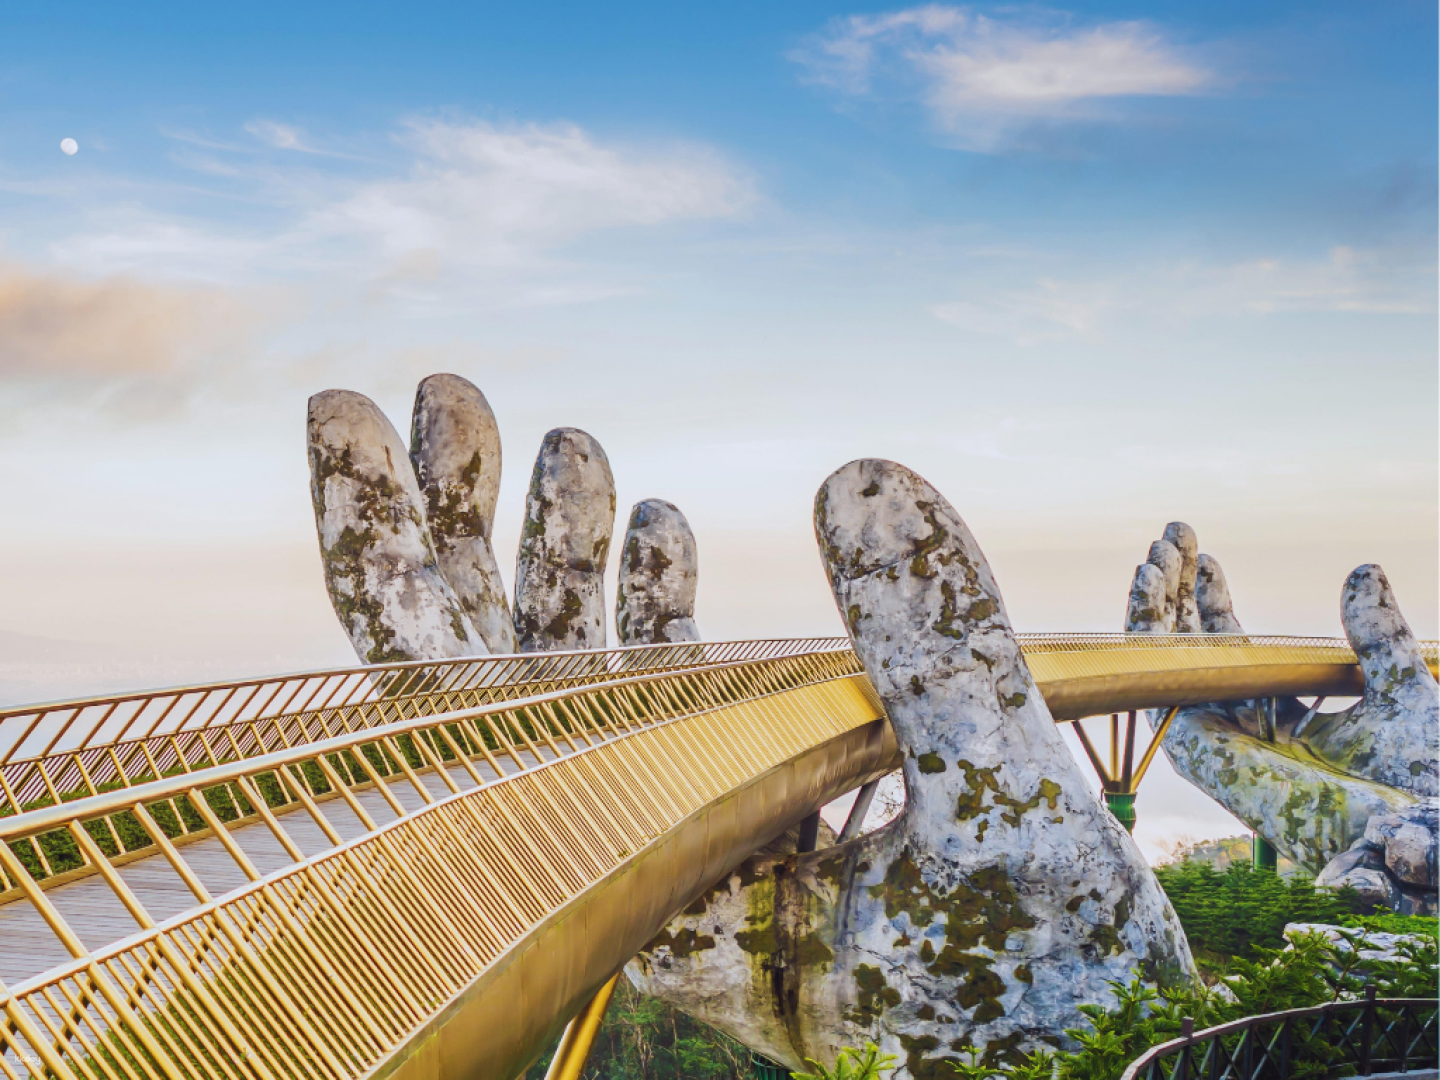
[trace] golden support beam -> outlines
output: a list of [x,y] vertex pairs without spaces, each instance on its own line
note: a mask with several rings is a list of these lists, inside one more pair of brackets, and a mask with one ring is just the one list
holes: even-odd
[[609,979],[591,1000],[582,1012],[573,1019],[567,1027],[544,1080],[579,1080],[595,1038],[599,1029],[620,974],[618,973]]
[[1141,781],[1148,770],[1177,711],[1179,706],[1167,709],[1149,742],[1137,767],[1134,762],[1137,715],[1135,709],[1128,712],[1122,750],[1119,713],[1112,713],[1110,717],[1109,766],[1105,765],[1080,721],[1074,721],[1072,727],[1086,755],[1099,777],[1107,806],[1131,832],[1135,823],[1134,799]]

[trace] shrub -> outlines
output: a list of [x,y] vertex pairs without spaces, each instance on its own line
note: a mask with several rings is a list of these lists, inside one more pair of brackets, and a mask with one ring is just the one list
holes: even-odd
[[1295,922],[1338,923],[1341,918],[1356,913],[1360,905],[1353,890],[1316,889],[1311,880],[1301,877],[1282,879],[1271,871],[1254,868],[1252,864],[1236,863],[1219,872],[1207,863],[1186,861],[1157,868],[1156,873],[1181,922],[1202,969],[1222,969],[1230,958],[1256,958],[1261,950],[1283,948],[1285,924]]

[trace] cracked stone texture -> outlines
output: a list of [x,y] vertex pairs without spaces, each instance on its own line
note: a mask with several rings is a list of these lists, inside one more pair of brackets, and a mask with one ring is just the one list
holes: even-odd
[[1169,540],[1163,539],[1152,543],[1147,558],[1147,563],[1159,569],[1162,575],[1164,594],[1164,605],[1162,615],[1162,621],[1166,632],[1175,632],[1177,619],[1179,590],[1184,563],[1183,556]]
[[1162,634],[1168,632],[1165,619],[1166,607],[1166,585],[1165,576],[1161,569],[1149,562],[1137,566],[1130,591],[1125,628],[1127,632],[1153,634]]
[[632,508],[620,561],[615,620],[619,644],[623,645],[700,641],[701,637],[693,616],[698,576],[698,560],[693,533],[684,515],[671,503],[656,499],[640,501]]
[[1184,522],[1171,522],[1165,528],[1162,539],[1173,546],[1181,558],[1175,601],[1176,608],[1174,630],[1179,633],[1197,633],[1201,628],[1196,595],[1198,568],[1198,542],[1194,529]]
[[872,1040],[904,1062],[896,1076],[926,1079],[955,1076],[949,1063],[979,1057],[995,1062],[1064,1038],[1063,1029],[1081,1024],[1080,1004],[1111,1002],[1110,980],[1128,979],[1137,970],[1160,982],[1194,979],[1193,963],[1178,920],[1130,836],[1097,801],[1061,738],[1022,657],[985,558],[960,517],[923,478],[892,462],[864,459],[833,473],[816,496],[815,529],[836,600],[865,669],[883,699],[904,758],[905,810],[883,829],[810,854],[758,854],[692,905],[626,968],[635,985],[728,1032],[765,1055],[796,1069],[806,1057],[833,1061],[839,1049]]
[[422,496],[399,434],[372,401],[358,393],[329,389],[309,400],[307,430],[312,497],[326,584],[334,608],[360,659],[367,663],[487,654],[488,649],[439,569],[424,516]]
[[616,505],[614,482],[608,460],[598,441],[576,428],[556,428],[545,435],[531,477],[516,565],[514,619],[519,652],[531,652],[602,648],[606,645],[603,579],[613,528]]
[[1201,629],[1203,633],[1224,634],[1242,634],[1243,630],[1235,616],[1226,578],[1218,561],[1205,553],[1197,556],[1197,572],[1196,599],[1200,614]]
[[490,539],[501,480],[501,441],[495,417],[484,394],[465,378],[451,374],[437,374],[420,381],[413,410],[410,458],[425,501],[426,516],[438,566],[492,654],[516,652],[515,631],[503,581]]
[[[1436,882],[1396,873],[1396,866],[1411,867],[1417,845],[1435,844],[1436,814],[1424,812],[1423,801],[1437,793],[1440,758],[1440,694],[1380,567],[1366,564],[1349,574],[1341,594],[1341,620],[1360,662],[1365,682],[1364,696],[1355,706],[1332,713],[1313,712],[1292,697],[1277,700],[1273,740],[1256,701],[1215,703],[1179,709],[1161,744],[1177,772],[1211,796],[1290,858],[1329,884],[1352,884],[1367,900],[1400,910],[1434,910]],[[1197,604],[1202,628],[1213,633],[1242,633],[1219,562],[1203,553],[1197,557]],[[1384,843],[1367,850],[1363,844],[1370,823],[1393,819],[1408,821],[1391,867]],[[1137,596],[1133,587],[1126,629],[1152,624],[1153,595]],[[1161,714],[1151,712],[1152,727]]]

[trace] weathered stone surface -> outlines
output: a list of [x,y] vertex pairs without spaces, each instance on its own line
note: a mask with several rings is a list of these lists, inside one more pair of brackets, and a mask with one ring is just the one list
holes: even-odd
[[1363,905],[1380,909],[1397,909],[1400,897],[1399,891],[1390,876],[1383,871],[1365,868],[1355,868],[1343,873],[1333,874],[1322,873],[1316,877],[1316,884],[1333,889],[1352,888]]
[[620,561],[616,608],[616,629],[620,645],[699,641],[701,637],[694,618],[698,571],[698,559],[694,537],[686,518],[672,503],[656,499],[640,501],[632,508]]
[[1157,981],[1190,980],[1194,968],[1179,923],[1130,836],[1095,799],[1047,711],[1018,647],[984,556],[958,514],[921,477],[892,462],[869,460],[848,464],[825,481],[816,501],[816,533],[836,599],[864,668],[883,699],[904,758],[905,810],[885,828],[813,854],[756,856],[679,917],[627,969],[636,984],[794,1068],[807,1056],[832,1061],[840,1047],[873,1040],[906,1063],[901,1075],[926,1079],[953,1075],[946,1061],[1005,1058],[1063,1037],[1063,1029],[1080,1024],[1079,1004],[1112,1000],[1108,980],[1128,978],[1138,969]]
[[1392,815],[1378,816],[1368,822],[1364,836],[1367,846],[1383,850],[1385,867],[1405,886],[1415,886],[1434,889],[1440,882],[1437,872],[1437,849],[1440,845],[1440,800],[1432,798]]
[[1321,758],[1346,772],[1421,795],[1440,795],[1440,688],[1423,660],[1416,641],[1399,608],[1385,575],[1378,565],[1364,565],[1349,574],[1342,592],[1341,614],[1345,632],[1360,661],[1365,680],[1364,698],[1351,709],[1318,717],[1304,732],[1305,743]]
[[1151,634],[1159,634],[1167,632],[1165,617],[1166,611],[1165,578],[1163,571],[1152,563],[1147,562],[1137,566],[1130,591],[1125,628],[1127,632]]
[[1176,614],[1174,630],[1179,633],[1198,633],[1202,629],[1196,596],[1198,564],[1198,546],[1195,530],[1184,522],[1171,522],[1166,526],[1162,538],[1174,546],[1181,557],[1181,564],[1176,593]]
[[1166,632],[1175,632],[1178,608],[1178,596],[1184,560],[1179,551],[1167,540],[1160,540],[1152,543],[1147,558],[1148,563],[1157,567],[1163,573],[1164,589],[1164,605],[1163,621]]
[[1385,867],[1383,850],[1377,851],[1361,842],[1331,859],[1316,877],[1317,883],[1327,885],[1336,879],[1356,869],[1384,871]]
[[1196,598],[1203,632],[1217,634],[1241,634],[1243,630],[1234,613],[1227,581],[1219,562],[1209,555],[1201,554],[1197,557]]
[[545,436],[532,473],[516,567],[514,620],[519,651],[523,652],[603,648],[605,643],[604,571],[612,535],[616,503],[614,484],[608,460],[598,441],[576,428],[556,428]]
[[[1314,873],[1360,837],[1372,815],[1393,813],[1415,802],[1410,794],[1363,778],[1348,776],[1321,763],[1300,744],[1284,741],[1269,742],[1246,730],[1254,727],[1250,703],[1218,703],[1181,709],[1174,718],[1161,745],[1176,770],[1272,843],[1280,853]],[[1282,701],[1277,717],[1280,736],[1305,711],[1296,703]]]
[[486,646],[438,569],[422,507],[422,497],[400,437],[383,413],[366,396],[332,389],[313,396],[309,402],[307,431],[312,497],[327,588],[337,614],[363,663],[486,654]]
[[486,397],[470,381],[453,374],[433,374],[418,385],[414,406],[410,455],[425,502],[427,520],[439,568],[492,653],[513,653],[516,646],[512,617],[491,540],[501,477],[501,445],[498,427]]
[[[1367,689],[1360,703],[1336,713],[1312,713],[1292,697],[1277,700],[1273,740],[1260,720],[1259,702],[1218,703],[1180,709],[1162,744],[1176,771],[1200,787],[1292,859],[1329,883],[1348,883],[1393,906],[1403,906],[1412,891],[1433,889],[1434,815],[1426,816],[1418,798],[1434,793],[1440,761],[1440,725],[1436,687],[1379,566],[1362,566],[1351,574],[1342,593],[1341,620],[1360,661]],[[1201,625],[1206,632],[1242,634],[1222,569],[1211,556],[1197,555],[1196,595]],[[1132,590],[1126,628],[1152,629],[1152,597]],[[1374,821],[1405,824],[1392,866],[1388,848],[1366,829]],[[1376,841],[1361,855],[1350,849],[1364,836]],[[1179,534],[1173,522],[1166,536]]]

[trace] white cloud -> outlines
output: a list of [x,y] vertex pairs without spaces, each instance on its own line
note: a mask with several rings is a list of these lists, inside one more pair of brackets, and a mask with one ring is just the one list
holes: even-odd
[[145,273],[174,280],[193,280],[233,283],[246,278],[257,262],[274,251],[274,241],[263,237],[226,235],[207,227],[151,214],[116,214],[111,228],[103,232],[81,233],[51,244],[50,252],[56,262],[85,275]]
[[932,316],[972,333],[1011,339],[1022,346],[1064,340],[1096,341],[1120,324],[1144,316],[1172,321],[1214,317],[1258,317],[1284,313],[1429,314],[1435,310],[1433,267],[1402,252],[1382,249],[1364,251],[1337,245],[1322,258],[1307,260],[1262,258],[1222,265],[1179,263],[1151,266],[1109,279],[1092,277],[1081,280],[1038,279],[1033,286],[1013,289],[982,289],[963,299],[932,304]]
[[979,300],[962,300],[936,304],[930,310],[935,317],[973,333],[1010,338],[1025,346],[1069,338],[1085,340],[1094,337],[1099,331],[1103,315],[1114,305],[1109,286],[1040,279],[1033,289],[998,292]]
[[351,157],[349,155],[315,146],[298,127],[266,119],[258,119],[246,123],[243,130],[261,142],[276,149],[329,157]]
[[311,226],[322,233],[370,237],[393,255],[428,249],[482,262],[549,247],[600,229],[734,216],[755,198],[749,181],[717,154],[705,148],[676,146],[647,150],[603,144],[572,124],[501,126],[483,122],[459,123],[424,119],[408,124],[399,141],[415,155],[408,177],[375,181],[312,215]]
[[[360,280],[397,298],[420,299],[478,291],[497,304],[567,304],[627,293],[637,286],[610,271],[597,276],[584,258],[566,247],[602,230],[639,229],[739,215],[757,199],[749,175],[709,147],[676,143],[636,146],[599,138],[572,123],[503,125],[467,120],[415,119],[400,126],[380,161],[369,145],[364,157],[317,149],[326,143],[286,124],[253,120],[245,129],[265,145],[306,154],[267,154],[251,145],[168,131],[187,170],[227,181],[226,199],[242,199],[257,211],[247,223],[222,230],[212,222],[157,207],[108,206],[87,216],[104,224],[49,243],[52,259],[85,276],[130,273],[239,285],[260,276],[317,279],[333,285]],[[187,199],[204,188],[176,188]]]
[[790,56],[804,69],[804,79],[854,97],[877,95],[880,86],[895,83],[900,94],[918,97],[929,108],[935,121],[965,148],[993,150],[1007,130],[1023,120],[1093,115],[1093,105],[1107,99],[1195,94],[1214,84],[1214,74],[1186,56],[1154,27],[1142,22],[1114,22],[1083,28],[1054,13],[1038,18],[994,18],[962,8],[929,5],[881,15],[853,16],[837,20]]

